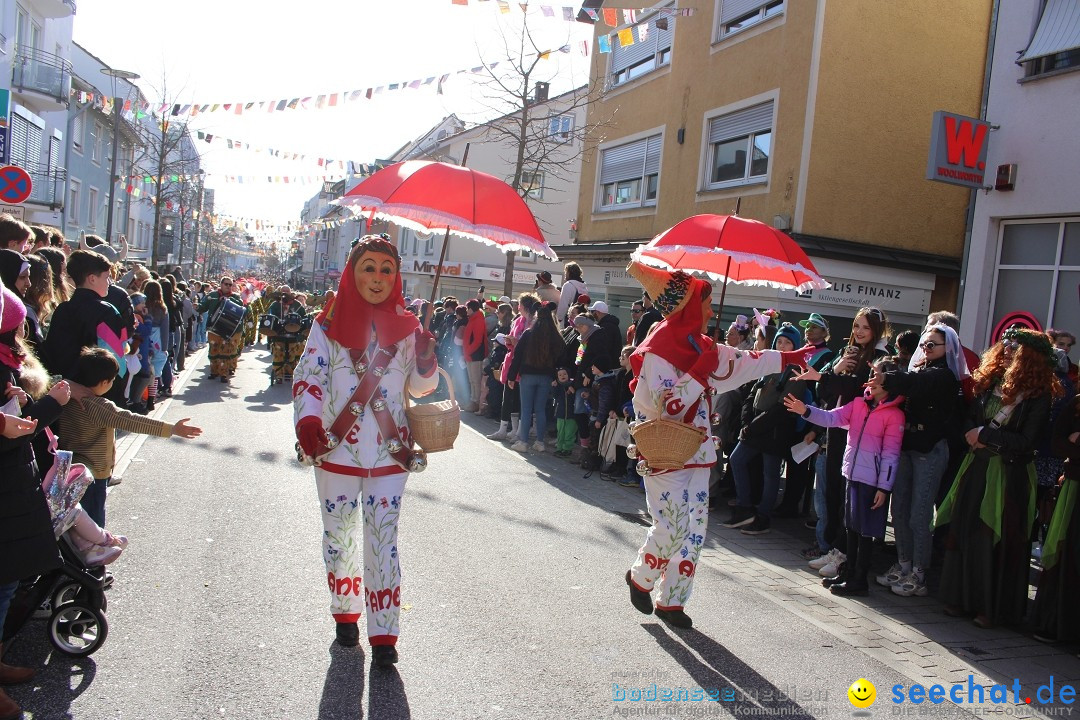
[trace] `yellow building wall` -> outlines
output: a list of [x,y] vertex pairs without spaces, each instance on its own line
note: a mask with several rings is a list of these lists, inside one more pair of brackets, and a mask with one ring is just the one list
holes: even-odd
[[[610,141],[665,125],[659,197],[656,209],[595,213],[599,154],[594,147],[588,149],[583,161],[579,207],[579,241],[597,241],[649,238],[690,215],[705,213],[732,213],[738,196],[743,193],[740,215],[770,221],[775,213],[793,211],[805,111],[807,79],[812,47],[815,3],[804,0],[790,0],[783,23],[769,23],[769,30],[735,43],[732,38],[718,45],[719,52],[709,53],[715,25],[712,0],[699,0],[679,5],[697,9],[694,16],[676,19],[671,68],[658,70],[609,93],[606,100],[590,108],[589,123],[607,122],[598,134]],[[702,176],[704,119],[706,112],[773,90],[779,91],[768,194],[755,194],[762,186],[718,192],[698,193]],[[609,55],[594,52],[591,78],[606,78]],[[675,140],[680,127],[686,129],[683,145]],[[599,33],[612,30],[600,24]]]
[[924,179],[934,110],[945,110],[978,117],[990,15],[990,0],[962,0],[865,3],[861,0],[827,0],[811,151],[803,220],[798,232],[955,257],[961,256],[969,190]]

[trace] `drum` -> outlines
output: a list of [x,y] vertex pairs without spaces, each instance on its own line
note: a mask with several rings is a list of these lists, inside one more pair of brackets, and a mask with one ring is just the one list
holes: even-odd
[[282,332],[280,319],[273,315],[265,314],[260,317],[259,327],[263,335],[270,337],[279,333]]
[[282,320],[283,331],[290,334],[299,334],[304,327],[305,319],[307,322],[307,327],[310,328],[310,321],[306,316],[296,313],[288,313]]
[[226,297],[209,318],[208,327],[209,331],[223,338],[231,338],[240,328],[245,312],[246,307]]

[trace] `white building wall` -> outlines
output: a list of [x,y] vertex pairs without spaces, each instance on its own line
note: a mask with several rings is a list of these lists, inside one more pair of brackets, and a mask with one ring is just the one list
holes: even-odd
[[[1080,102],[1080,71],[1019,83],[1025,71],[1015,63],[1017,52],[1026,48],[1037,23],[1039,2],[1003,2],[1000,9],[988,99],[987,120],[1001,128],[991,133],[987,161],[987,179],[992,179],[999,164],[1017,163],[1018,167],[1015,190],[977,194],[962,309],[962,342],[978,350],[990,343],[990,332],[999,318],[993,317],[996,268],[1003,220],[1027,218],[1063,218],[1080,223],[1080,141],[1076,117]],[[1075,302],[1077,289],[1075,281],[1071,288],[1061,287]],[[1061,327],[1080,335],[1080,327]]]

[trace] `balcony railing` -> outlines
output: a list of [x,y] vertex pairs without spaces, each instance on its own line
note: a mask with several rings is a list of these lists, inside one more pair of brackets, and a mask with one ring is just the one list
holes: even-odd
[[65,106],[69,105],[69,101],[72,79],[72,64],[63,58],[34,48],[18,47],[13,60],[12,86],[20,90],[31,90],[42,94]]
[[45,165],[24,163],[14,159],[13,163],[23,168],[31,176],[32,190],[27,202],[48,206],[53,210],[62,209],[64,205],[65,187],[67,176],[67,168],[51,168]]

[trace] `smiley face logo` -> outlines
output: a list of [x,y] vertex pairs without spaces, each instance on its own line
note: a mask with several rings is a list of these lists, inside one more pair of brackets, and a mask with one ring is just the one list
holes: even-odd
[[870,707],[876,701],[876,690],[875,686],[864,678],[860,678],[851,685],[848,690],[848,696],[849,700],[854,707],[862,709]]

